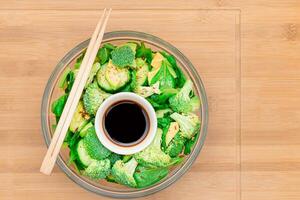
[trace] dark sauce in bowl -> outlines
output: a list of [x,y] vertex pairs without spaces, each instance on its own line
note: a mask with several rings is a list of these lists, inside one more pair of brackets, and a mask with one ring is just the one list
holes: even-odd
[[104,128],[106,133],[113,142],[120,145],[126,146],[133,145],[137,144],[143,140],[147,134],[149,127],[149,120],[148,116],[143,107],[135,102],[131,101],[121,101],[114,104],[106,111],[104,121]]

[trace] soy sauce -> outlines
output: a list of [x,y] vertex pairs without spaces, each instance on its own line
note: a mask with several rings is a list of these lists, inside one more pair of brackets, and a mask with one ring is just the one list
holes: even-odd
[[104,127],[106,132],[111,139],[116,143],[128,145],[137,143],[143,139],[148,130],[148,117],[146,113],[142,107],[136,103],[131,101],[120,101],[110,107],[106,112],[104,122]]

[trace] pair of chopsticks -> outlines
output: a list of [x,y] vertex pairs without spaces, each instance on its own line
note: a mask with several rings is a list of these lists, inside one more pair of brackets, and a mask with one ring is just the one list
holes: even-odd
[[80,68],[73,85],[68,98],[54,134],[50,145],[45,156],[39,171],[49,176],[51,173],[64,140],[68,129],[76,109],[78,103],[89,75],[95,58],[101,43],[107,23],[109,17],[112,9],[107,9],[105,8],[101,17],[92,36],[87,49]]

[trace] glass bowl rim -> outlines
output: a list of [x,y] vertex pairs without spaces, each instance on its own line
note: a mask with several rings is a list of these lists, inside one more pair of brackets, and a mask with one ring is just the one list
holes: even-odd
[[[185,55],[181,53],[178,49],[169,43],[153,35],[147,33],[127,30],[125,31],[117,31],[107,32],[104,34],[103,41],[110,39],[112,40],[117,39],[128,39],[130,38],[142,41],[146,41],[152,44],[157,45],[161,48],[163,47],[183,63],[183,66],[188,67],[194,77],[194,82],[197,86],[201,101],[201,125],[200,136],[192,151],[186,160],[178,170],[171,176],[157,184],[144,189],[127,192],[122,192],[110,191],[97,187],[86,182],[79,176],[72,171],[65,163],[60,155],[59,156],[56,162],[60,168],[73,182],[91,192],[105,196],[115,198],[136,198],[146,196],[162,190],[166,188],[175,182],[184,174],[185,174],[194,162],[202,149],[207,134],[208,118],[208,104],[205,89],[202,81],[194,66]],[[46,85],[42,99],[41,110],[41,126],[43,136],[47,147],[49,147],[51,140],[48,123],[48,116],[49,102],[51,97],[51,93],[55,85],[55,81],[59,75],[61,70],[70,63],[70,60],[80,52],[87,47],[90,38],[77,45],[72,49],[61,59],[52,72],[50,77]]]

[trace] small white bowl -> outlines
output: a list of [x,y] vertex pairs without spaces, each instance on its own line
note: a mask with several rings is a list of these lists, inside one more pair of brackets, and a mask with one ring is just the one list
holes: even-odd
[[[157,120],[154,109],[150,103],[144,98],[134,93],[128,92],[120,92],[109,97],[102,103],[98,110],[96,114],[95,121],[95,125],[96,133],[101,143],[108,149],[118,154],[124,155],[128,155],[136,153],[146,148],[151,143],[155,136],[157,129]],[[123,145],[120,143],[113,142],[111,138],[105,133],[105,128],[103,123],[106,111],[114,104],[121,101],[130,101],[134,102],[143,107],[144,110],[148,116],[148,131],[142,139],[136,143],[129,145]]]

